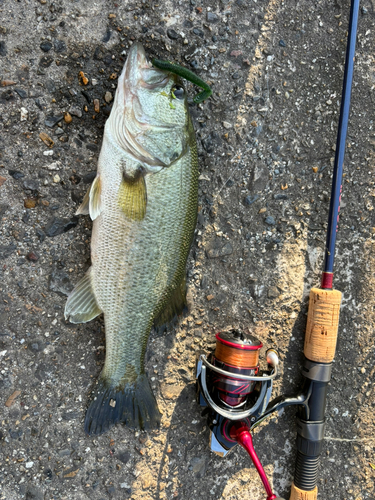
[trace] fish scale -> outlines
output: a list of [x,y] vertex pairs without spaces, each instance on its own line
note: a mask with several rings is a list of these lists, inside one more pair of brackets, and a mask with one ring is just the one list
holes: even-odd
[[177,100],[173,91],[179,83],[175,75],[154,68],[148,62],[141,44],[133,44],[119,81],[111,114],[106,124],[96,177],[77,214],[89,213],[94,222],[91,243],[91,268],[69,296],[65,310],[65,317],[76,323],[88,321],[104,312],[106,351],[104,367],[90,396],[91,401],[85,417],[85,429],[88,434],[100,434],[119,422],[135,427],[147,429],[157,426],[160,421],[160,413],[144,369],[144,360],[149,334],[153,324],[171,320],[186,304],[185,276],[187,259],[196,226],[198,189],[198,160],[194,132],[185,95]]

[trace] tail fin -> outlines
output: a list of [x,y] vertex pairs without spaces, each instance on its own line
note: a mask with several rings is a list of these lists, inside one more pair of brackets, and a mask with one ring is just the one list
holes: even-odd
[[136,428],[148,430],[159,427],[161,418],[157,403],[146,375],[141,373],[135,381],[124,386],[110,386],[107,382],[100,378],[97,385],[90,396],[92,400],[86,414],[84,427],[87,434],[92,435],[98,435],[104,433],[117,423],[122,423],[132,428]]

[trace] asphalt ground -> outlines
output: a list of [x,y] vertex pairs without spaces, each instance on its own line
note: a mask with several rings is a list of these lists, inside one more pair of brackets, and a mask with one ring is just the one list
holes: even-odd
[[[209,430],[195,399],[194,372],[196,352],[213,350],[215,332],[231,327],[249,328],[268,347],[278,348],[282,371],[274,386],[274,395],[297,392],[299,385],[309,288],[319,285],[341,94],[350,1],[279,0],[111,2],[0,0],[0,500],[163,499],[265,499],[257,473],[243,449],[236,449],[223,459],[208,450]],[[126,53],[134,41],[141,41],[149,55],[186,65],[211,85],[215,94],[201,105],[191,105],[197,137],[200,171],[198,227],[187,267],[190,311],[186,317],[163,333],[151,332],[146,367],[163,416],[160,430],[146,433],[118,426],[98,438],[86,437],[83,427],[87,398],[104,362],[105,343],[102,317],[82,326],[66,323],[63,314],[67,295],[89,266],[91,223],[87,218],[73,216],[94,175],[106,120]],[[374,500],[374,361],[375,229],[374,206],[375,137],[374,122],[375,80],[375,3],[371,0],[361,2],[336,260],[334,286],[343,292],[337,351],[327,403],[327,424],[318,482],[319,499]],[[294,470],[296,427],[293,409],[287,409],[258,427],[253,442],[276,493],[288,499]],[[192,96],[198,91],[187,85]]]

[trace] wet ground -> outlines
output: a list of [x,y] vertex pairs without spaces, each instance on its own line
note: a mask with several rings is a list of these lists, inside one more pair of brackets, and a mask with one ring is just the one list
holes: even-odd
[[[264,0],[97,2],[43,0],[20,2],[0,0],[0,394],[0,500],[162,499],[265,499],[260,480],[244,451],[238,448],[223,460],[208,450],[208,428],[194,397],[195,352],[212,350],[215,332],[230,326],[249,328],[268,347],[275,346],[281,355],[281,374],[274,388],[274,395],[294,391],[299,386],[308,291],[318,283],[321,269],[342,82],[350,1]],[[87,397],[104,361],[105,343],[102,317],[82,326],[66,323],[62,315],[67,295],[89,266],[90,220],[73,215],[95,173],[105,123],[125,56],[134,40],[142,42],[150,55],[184,64],[213,85],[214,97],[191,109],[196,129],[200,164],[199,215],[195,240],[188,263],[189,314],[175,327],[162,334],[151,333],[147,354],[147,369],[163,416],[160,431],[142,433],[120,426],[97,438],[86,437],[83,426]],[[320,499],[364,500],[374,498],[374,380],[375,150],[374,108],[375,100],[375,5],[373,0],[363,0],[361,7],[336,262],[335,287],[343,292],[339,339],[327,406],[327,426],[318,484]],[[277,493],[288,499],[294,468],[296,432],[293,409],[288,409],[256,430],[253,443]]]

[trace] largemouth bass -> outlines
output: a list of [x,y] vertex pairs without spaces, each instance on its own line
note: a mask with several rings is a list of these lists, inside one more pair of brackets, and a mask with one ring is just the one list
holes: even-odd
[[152,325],[165,323],[181,311],[186,302],[186,263],[193,237],[197,214],[198,163],[195,137],[184,88],[176,75],[155,68],[148,60],[141,44],[135,43],[130,50],[119,80],[112,110],[106,123],[96,177],[77,213],[90,215],[93,221],[91,245],[91,267],[69,296],[64,315],[74,323],[87,322],[104,312],[106,347],[105,364],[91,396],[91,401],[85,417],[85,431],[89,434],[101,434],[118,422],[143,429],[155,428],[160,422],[160,413],[144,369],[144,359],[148,338]]

